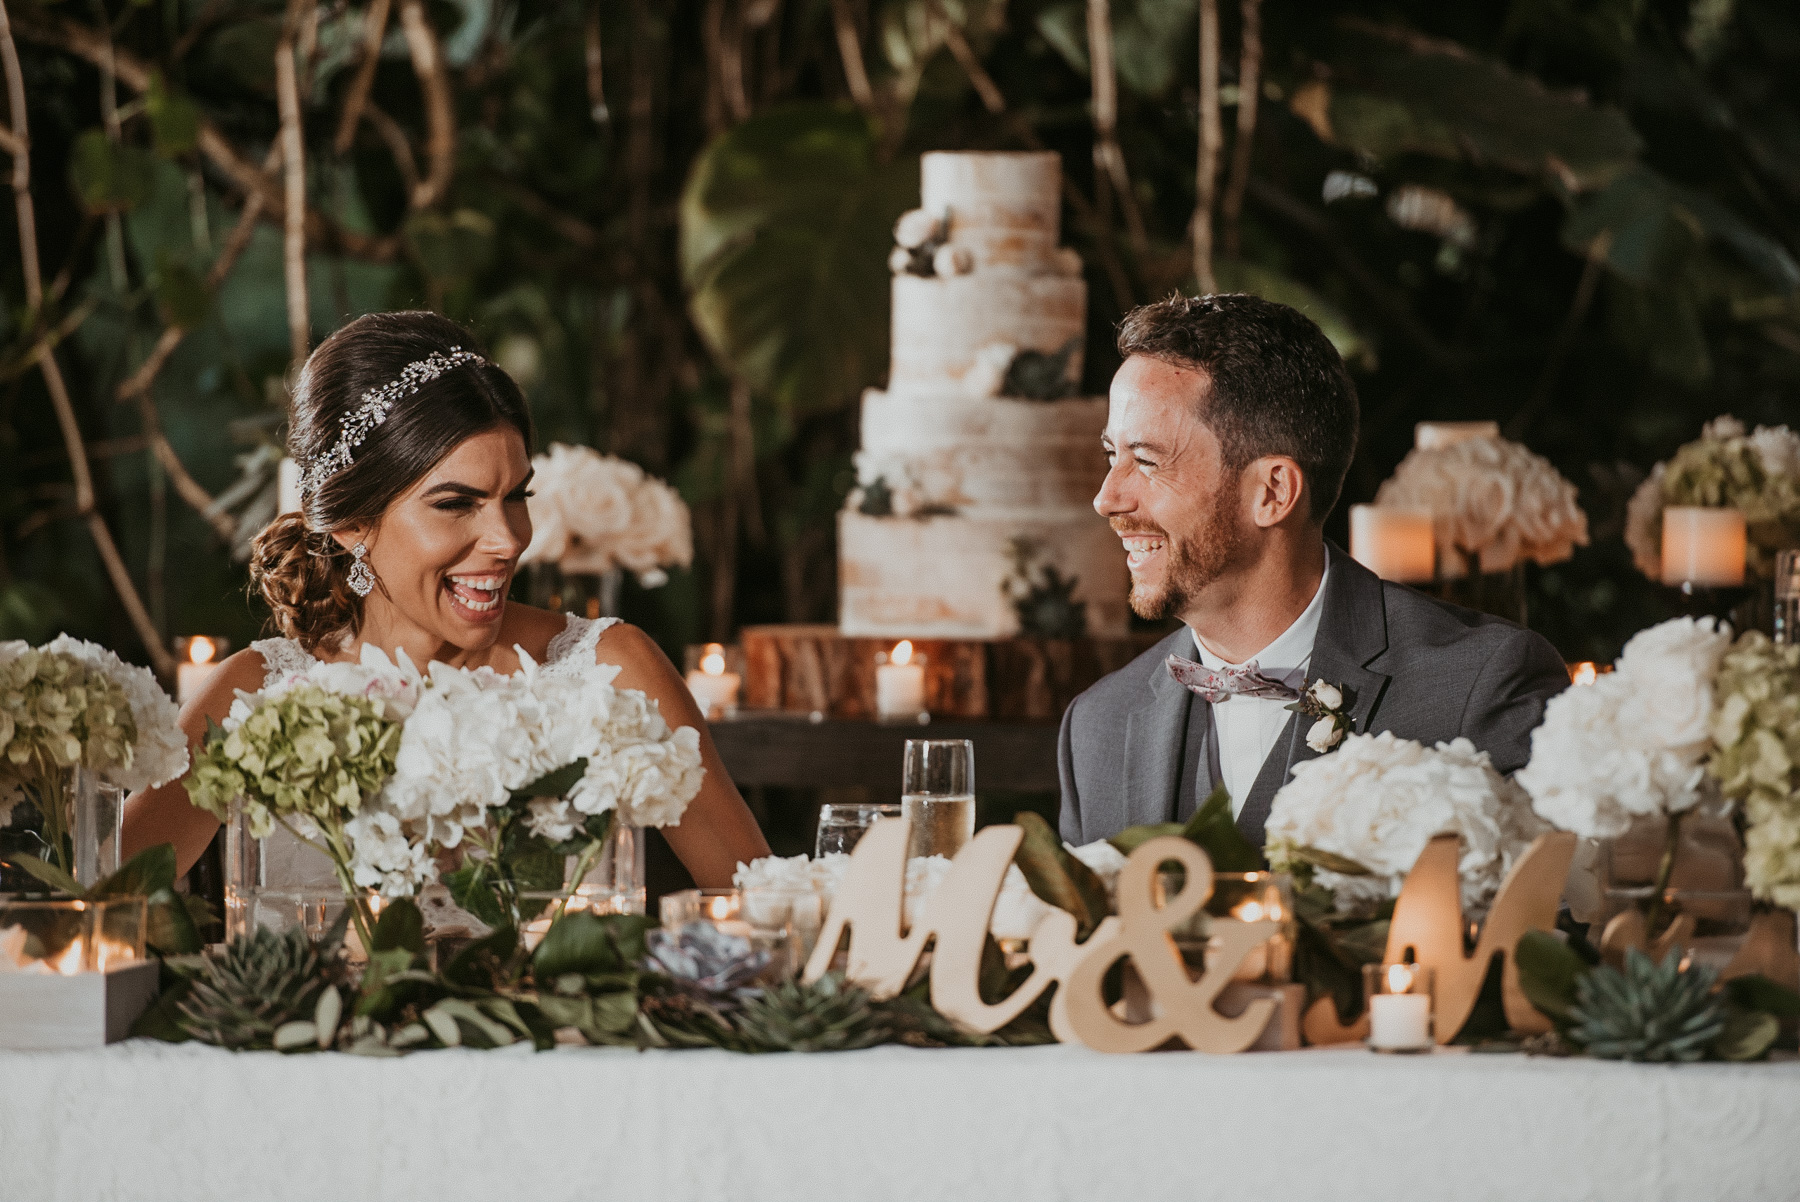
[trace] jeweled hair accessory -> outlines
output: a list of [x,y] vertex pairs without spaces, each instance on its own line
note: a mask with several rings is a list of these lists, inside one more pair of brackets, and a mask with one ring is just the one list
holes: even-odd
[[330,477],[353,464],[353,453],[384,420],[398,401],[417,392],[424,384],[465,363],[486,362],[480,355],[452,346],[447,352],[434,352],[425,358],[409,363],[397,378],[386,385],[366,391],[357,406],[340,420],[340,437],[330,450],[315,458],[302,475],[302,495],[313,495]]

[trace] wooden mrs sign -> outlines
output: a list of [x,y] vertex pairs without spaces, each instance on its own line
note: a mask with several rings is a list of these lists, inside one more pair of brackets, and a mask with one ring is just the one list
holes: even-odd
[[[1009,997],[990,1005],[979,996],[980,965],[992,911],[1024,832],[1012,824],[986,828],[957,854],[945,879],[923,904],[910,931],[904,927],[904,884],[909,822],[884,818],[857,844],[803,978],[814,982],[828,970],[847,928],[851,937],[846,975],[881,998],[903,990],[928,942],[936,938],[929,977],[932,1004],[940,1013],[973,1030],[989,1034],[1011,1021],[1053,984],[1060,985],[1051,1002],[1050,1023],[1055,1038],[1106,1052],[1145,1052],[1177,1038],[1193,1050],[1218,1053],[1241,1052],[1258,1039],[1276,1007],[1270,999],[1253,1000],[1237,1017],[1226,1017],[1212,1004],[1245,956],[1279,931],[1277,922],[1212,919],[1219,954],[1209,956],[1200,979],[1191,979],[1169,932],[1197,913],[1212,893],[1213,869],[1204,851],[1185,839],[1168,836],[1147,841],[1132,854],[1118,878],[1119,916],[1104,918],[1087,941],[1077,945],[1075,917],[1054,907],[1039,923],[1028,942],[1033,972]],[[1114,963],[1130,958],[1153,1001],[1154,1016],[1144,1023],[1126,1022],[1105,1003],[1102,983]],[[1157,869],[1170,861],[1186,870],[1186,886],[1159,907],[1152,896]]]

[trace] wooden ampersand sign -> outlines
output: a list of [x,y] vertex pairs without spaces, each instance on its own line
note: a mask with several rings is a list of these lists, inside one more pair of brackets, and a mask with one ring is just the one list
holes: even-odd
[[[1255,1042],[1273,1013],[1274,1002],[1258,999],[1234,1019],[1220,1014],[1212,1004],[1246,954],[1279,931],[1278,923],[1215,918],[1211,925],[1217,949],[1199,980],[1190,979],[1169,931],[1199,911],[1212,892],[1212,867],[1204,852],[1184,839],[1166,837],[1147,842],[1133,853],[1119,877],[1121,916],[1104,918],[1086,944],[1077,944],[1074,916],[1055,908],[1041,920],[1028,941],[1033,973],[1010,995],[994,1005],[981,1001],[978,988],[981,958],[993,909],[1024,832],[1013,825],[986,828],[958,853],[946,878],[926,901],[909,931],[904,924],[903,895],[909,822],[879,820],[857,845],[803,976],[809,983],[827,972],[847,929],[851,937],[845,974],[881,998],[903,990],[928,942],[935,939],[930,974],[931,1002],[942,1014],[975,1031],[990,1033],[1016,1018],[1052,984],[1062,984],[1052,1002],[1050,1020],[1056,1038],[1111,1052],[1143,1051],[1178,1038],[1196,1051],[1239,1052]],[[1147,1023],[1129,1023],[1115,1015],[1101,994],[1102,981],[1113,964],[1129,957],[1152,996],[1154,1015]],[[1172,861],[1187,871],[1187,885],[1159,909],[1151,892],[1158,867]]]

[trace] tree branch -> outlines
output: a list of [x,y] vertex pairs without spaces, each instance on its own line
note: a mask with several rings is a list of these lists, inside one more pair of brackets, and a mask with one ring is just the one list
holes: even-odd
[[306,276],[306,232],[305,228],[306,194],[304,153],[295,41],[309,0],[289,0],[287,14],[275,53],[275,75],[280,125],[279,139],[284,166],[284,270],[292,368],[298,369],[310,351],[310,316]]
[[1238,259],[1240,251],[1240,218],[1249,178],[1261,87],[1260,74],[1262,51],[1260,27],[1260,0],[1241,0],[1242,34],[1238,80],[1237,132],[1226,189],[1221,202],[1222,241],[1226,257]]
[[391,0],[371,0],[364,18],[363,32],[364,38],[362,58],[346,95],[339,125],[334,138],[334,151],[341,156],[347,154],[351,148],[356,130],[371,92],[389,19]]
[[[96,507],[91,472],[73,406],[53,351],[46,351],[38,361],[69,457],[75,487],[77,512],[85,518],[92,540],[117,593],[157,672],[172,675],[175,665],[141,599],[101,514]],[[36,250],[35,216],[30,193],[29,153],[14,157],[13,185],[27,300],[34,311],[43,299],[41,271]],[[21,69],[5,0],[0,0],[0,68],[5,72],[14,144],[28,150],[30,143]]]
[[599,0],[589,0],[584,29],[584,55],[585,79],[590,105],[590,115],[598,126],[610,123],[610,112],[605,98],[601,11]]
[[930,10],[936,18],[945,22],[945,43],[969,79],[986,109],[996,115],[1003,113],[1006,107],[1003,94],[981,63],[959,25],[948,16],[939,0],[932,0]]
[[1094,157],[1096,172],[1096,206],[1100,226],[1110,234],[1110,223],[1106,200],[1108,193],[1117,198],[1134,253],[1141,263],[1148,253],[1147,231],[1131,185],[1124,157],[1116,137],[1118,107],[1116,69],[1111,28],[1109,0],[1088,0],[1087,13],[1095,134]]
[[849,0],[830,0],[836,40],[848,89],[855,103],[866,112],[875,112],[874,95],[863,56],[860,37],[850,5]]
[[456,133],[453,103],[446,65],[434,31],[427,20],[423,0],[401,0],[401,23],[415,73],[418,77],[423,98],[427,125],[426,155],[428,166],[424,179],[411,191],[410,202],[414,209],[428,209],[446,196],[454,172]]
[[385,142],[401,176],[409,199],[418,194],[421,185],[415,158],[406,133],[399,123],[372,101],[365,103],[365,116],[378,135]]
[[1197,292],[1202,295],[1213,293],[1217,287],[1213,272],[1213,214],[1216,198],[1218,163],[1222,140],[1219,99],[1220,38],[1217,0],[1199,0],[1199,127],[1196,175],[1196,203],[1191,225]]

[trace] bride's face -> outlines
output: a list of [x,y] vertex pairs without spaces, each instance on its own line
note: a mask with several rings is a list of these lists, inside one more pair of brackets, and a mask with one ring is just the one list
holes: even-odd
[[[396,619],[427,631],[447,643],[468,650],[490,646],[496,638],[513,573],[532,532],[526,501],[532,468],[522,436],[507,425],[467,438],[388,507],[377,526],[361,535],[368,548],[367,561],[380,584],[367,600],[369,625],[386,626]],[[357,534],[341,531],[339,541],[353,547]]]

